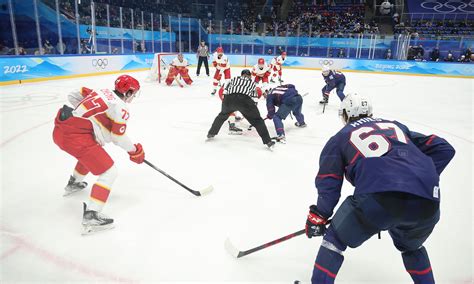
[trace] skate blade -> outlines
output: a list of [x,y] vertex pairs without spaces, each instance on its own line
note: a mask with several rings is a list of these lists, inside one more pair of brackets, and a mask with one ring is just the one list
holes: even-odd
[[115,228],[114,223],[110,223],[112,224],[109,224],[101,226],[87,226],[83,225],[83,230],[81,234],[81,235],[85,236],[90,235],[95,233],[104,231],[109,230]]
[[63,195],[63,197],[66,197],[74,194],[83,190],[85,189],[77,189],[79,190],[69,191],[65,191]]
[[240,132],[230,132],[227,134],[232,135],[241,135],[244,133]]

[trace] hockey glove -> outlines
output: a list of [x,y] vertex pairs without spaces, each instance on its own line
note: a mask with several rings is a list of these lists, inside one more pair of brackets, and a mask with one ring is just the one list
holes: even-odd
[[312,205],[311,204],[309,213],[307,219],[305,228],[305,232],[308,238],[310,238],[324,235],[324,234],[326,230],[326,224],[328,224],[328,220],[326,218],[322,217],[320,213],[318,211],[316,205]]
[[130,160],[138,164],[144,163],[145,155],[142,145],[140,143],[136,143],[138,144],[135,144],[136,150],[128,153],[130,156]]

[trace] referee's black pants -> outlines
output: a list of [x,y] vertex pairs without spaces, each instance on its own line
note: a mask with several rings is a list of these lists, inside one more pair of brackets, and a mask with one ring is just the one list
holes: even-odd
[[209,76],[209,73],[208,60],[207,56],[199,56],[198,58],[197,75],[198,76],[199,76],[202,65],[203,62],[204,64],[206,72],[206,75]]
[[267,128],[254,101],[248,96],[243,94],[227,94],[224,98],[221,111],[215,119],[208,133],[212,135],[217,135],[222,125],[228,118],[231,113],[238,111],[242,113],[242,114],[249,123],[255,127],[264,144],[270,143],[271,139]]

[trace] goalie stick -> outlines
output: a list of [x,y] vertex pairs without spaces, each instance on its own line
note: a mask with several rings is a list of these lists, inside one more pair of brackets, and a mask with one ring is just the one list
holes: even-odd
[[200,191],[197,191],[190,188],[180,182],[162,170],[158,168],[148,161],[146,160],[143,162],[155,170],[159,172],[176,183],[190,192],[194,195],[197,196],[201,196],[210,193],[212,190],[213,192],[213,186],[211,185],[207,187]]

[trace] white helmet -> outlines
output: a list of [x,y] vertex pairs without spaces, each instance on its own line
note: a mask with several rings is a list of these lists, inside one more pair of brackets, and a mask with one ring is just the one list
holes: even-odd
[[326,76],[328,73],[329,75],[330,67],[328,65],[322,65],[322,74]]
[[363,116],[371,117],[373,113],[372,112],[372,105],[370,99],[356,93],[347,94],[341,103],[339,111],[339,115],[341,118],[344,124],[347,124],[351,118],[357,118]]

